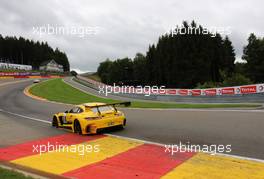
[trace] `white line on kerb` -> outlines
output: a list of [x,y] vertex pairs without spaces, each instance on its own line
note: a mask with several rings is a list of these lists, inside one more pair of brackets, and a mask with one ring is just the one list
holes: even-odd
[[[143,143],[156,145],[160,146],[164,146],[167,144],[163,144],[161,143],[155,142],[139,139],[133,138],[122,136],[111,134],[105,134],[105,135],[119,138],[124,139],[132,140],[137,142],[141,142]],[[253,158],[240,156],[236,155],[229,154],[217,153],[214,155],[223,156],[237,158],[237,159],[253,161],[264,163],[264,160],[260,159]],[[51,121],[48,121],[36,118],[26,116],[11,112],[0,109],[0,113],[1,112],[9,114],[20,117],[28,119],[39,122],[45,123],[47,124],[51,124]]]

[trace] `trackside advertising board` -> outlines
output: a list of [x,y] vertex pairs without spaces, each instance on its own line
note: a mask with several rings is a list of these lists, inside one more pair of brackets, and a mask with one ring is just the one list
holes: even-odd
[[60,78],[64,76],[54,75],[43,75],[39,72],[0,72],[0,78]]
[[[264,83],[260,84],[256,84],[239,86],[225,87],[220,88],[200,89],[168,89],[162,88],[164,89],[158,89],[150,92],[152,96],[153,95],[168,95],[189,96],[211,96],[232,95],[240,95],[247,94],[264,93]],[[105,87],[112,88],[112,91],[118,91],[114,86],[110,86],[90,79],[79,77],[82,79],[95,86],[100,87],[104,86]],[[137,91],[138,92],[143,90],[138,90],[134,89],[136,90],[124,90],[127,92],[137,94]],[[150,91],[146,90],[145,93],[149,92]],[[142,92],[138,93],[138,94],[142,94]]]

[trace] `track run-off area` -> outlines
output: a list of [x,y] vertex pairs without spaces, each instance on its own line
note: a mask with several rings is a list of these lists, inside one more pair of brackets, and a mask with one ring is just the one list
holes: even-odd
[[[50,127],[50,122],[53,114],[70,109],[71,105],[53,103],[28,97],[23,92],[25,88],[32,84],[32,79],[0,83],[0,153],[0,161],[22,166],[35,172],[39,172],[44,175],[50,173],[67,177],[88,178],[187,178],[264,178],[264,129],[263,110],[244,109],[137,109],[123,108],[128,120],[126,130],[119,130],[109,131],[105,134],[86,136],[81,136]],[[231,145],[232,152],[225,154],[210,155],[206,153],[188,152],[176,152],[172,154],[166,151],[165,145],[177,145],[181,143],[188,143],[198,145]],[[96,153],[92,152],[84,155],[67,151],[57,152],[34,153],[32,146],[49,143],[54,144],[76,145],[80,146],[84,144],[100,146],[100,151]],[[67,78],[65,82],[90,93],[91,89],[79,85]]]

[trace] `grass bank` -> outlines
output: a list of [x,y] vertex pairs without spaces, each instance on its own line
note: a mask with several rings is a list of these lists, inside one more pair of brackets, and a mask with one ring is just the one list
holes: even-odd
[[5,169],[0,167],[0,178],[3,179],[33,179],[32,177],[26,176],[24,174],[11,170]]
[[[116,100],[105,98],[98,97],[90,94],[85,93],[63,82],[62,79],[53,79],[51,80],[45,81],[33,86],[33,87],[28,91],[34,95],[47,99],[47,100],[59,102],[73,104],[78,104],[90,102],[101,102],[106,103],[119,102]],[[132,101],[132,103],[131,107],[140,108],[231,108],[254,107],[260,107],[260,105],[256,104],[192,104],[166,103],[152,102]]]

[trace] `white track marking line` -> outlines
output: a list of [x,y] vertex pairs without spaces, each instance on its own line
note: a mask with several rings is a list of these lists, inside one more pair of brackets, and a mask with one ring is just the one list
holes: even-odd
[[20,117],[28,119],[39,122],[51,124],[51,122],[49,121],[36,118],[30,117],[23,115],[11,112],[3,110],[4,109],[0,109],[0,113],[1,112],[9,114]]
[[[163,144],[161,143],[155,142],[139,139],[133,138],[122,136],[111,134],[106,134],[104,135],[111,136],[123,139],[131,140],[148,144],[158,145],[159,146],[163,146],[163,147],[167,144]],[[214,155],[223,156],[236,158],[238,159],[252,161],[264,163],[264,160],[260,159],[253,158],[240,156],[236,155],[220,153],[217,153]],[[51,122],[49,121],[44,120],[36,118],[26,116],[11,112],[0,109],[0,113],[1,112],[9,114],[20,117],[29,119],[35,121],[45,123],[51,124]]]

